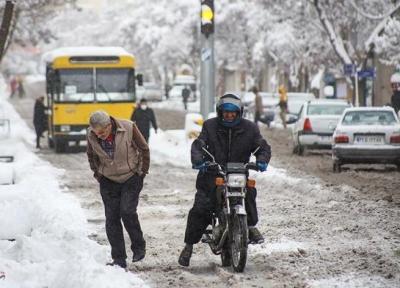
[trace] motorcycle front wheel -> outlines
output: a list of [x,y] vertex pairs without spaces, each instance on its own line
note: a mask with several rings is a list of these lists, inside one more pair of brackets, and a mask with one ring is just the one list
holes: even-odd
[[247,219],[246,215],[238,215],[234,213],[231,218],[230,241],[230,250],[232,266],[235,272],[243,272],[246,264],[247,258],[247,248],[248,232]]

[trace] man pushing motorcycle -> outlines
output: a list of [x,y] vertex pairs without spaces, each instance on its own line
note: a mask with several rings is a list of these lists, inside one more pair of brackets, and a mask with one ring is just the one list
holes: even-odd
[[[242,119],[243,111],[243,106],[238,96],[229,93],[221,97],[216,105],[217,117],[208,120],[204,122],[202,130],[199,136],[193,143],[191,149],[191,159],[193,168],[199,170],[196,182],[196,188],[197,190],[193,206],[189,212],[184,240],[185,246],[180,255],[178,263],[183,266],[189,266],[193,245],[200,241],[208,225],[211,224],[212,215],[216,209],[216,188],[215,179],[217,175],[216,171],[207,166],[208,159],[203,150],[205,147],[215,158],[215,162],[223,166],[229,162],[244,163],[248,163],[252,152],[256,150],[256,161],[259,171],[266,171],[269,162],[271,157],[271,149],[267,142],[261,135],[258,126],[254,123],[246,119]],[[257,192],[255,188],[249,188],[246,193],[245,204],[247,215],[249,242],[258,244],[264,242],[264,238],[256,227],[258,220],[256,201]]]

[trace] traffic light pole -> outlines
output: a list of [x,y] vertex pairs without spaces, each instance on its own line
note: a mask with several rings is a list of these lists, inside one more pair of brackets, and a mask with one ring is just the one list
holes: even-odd
[[201,34],[201,67],[200,90],[201,94],[200,103],[200,111],[204,119],[207,119],[209,113],[214,112],[215,86],[215,79],[214,56],[214,35],[210,34],[207,38],[204,34]]

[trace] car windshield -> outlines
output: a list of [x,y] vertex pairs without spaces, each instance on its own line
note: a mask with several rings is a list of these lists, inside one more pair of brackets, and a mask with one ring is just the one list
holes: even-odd
[[347,105],[338,105],[320,104],[312,104],[308,106],[307,114],[310,115],[341,115],[343,112],[345,108],[350,107]]
[[342,123],[344,125],[392,125],[397,123],[396,117],[395,119],[393,112],[389,111],[350,111],[346,113]]

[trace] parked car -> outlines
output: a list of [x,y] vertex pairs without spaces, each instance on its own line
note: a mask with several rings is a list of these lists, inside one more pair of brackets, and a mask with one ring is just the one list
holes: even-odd
[[164,92],[162,88],[157,84],[153,82],[145,82],[144,81],[143,86],[137,86],[136,89],[136,93],[138,100],[142,99],[143,98],[149,101],[162,101]]
[[356,108],[347,108],[341,118],[333,135],[333,145],[332,149],[333,167],[333,172],[340,172],[343,164],[374,163],[395,164],[400,172],[400,122],[392,107],[358,107]]
[[330,100],[322,99],[320,100],[313,100],[305,102],[300,108],[298,116],[299,117],[292,128],[292,134],[294,145],[293,153],[300,155],[304,154],[304,148],[313,149],[331,149],[332,145],[332,136],[338,122],[344,110],[351,106],[347,102],[340,100]]
[[[298,118],[298,114],[303,103],[307,101],[315,99],[315,97],[312,93],[308,93],[288,92],[288,111],[286,121],[288,123],[292,123]],[[279,93],[275,92],[259,92],[262,99],[264,110],[264,117],[270,119],[280,122],[279,117],[274,117],[279,114],[279,109],[278,105],[279,101]],[[245,117],[252,120],[254,119],[255,100],[255,95],[251,92],[247,92],[242,95],[242,102],[244,106]]]
[[[259,96],[260,95],[262,99],[263,109],[263,115],[261,115],[261,118],[267,119],[271,122],[274,120],[276,107],[278,105],[279,101],[279,95],[276,93],[263,92],[259,92]],[[254,120],[255,111],[255,107],[254,94],[251,92],[245,94],[243,98],[245,99],[244,105],[246,106],[247,103],[247,118]],[[251,101],[246,101],[247,99],[251,99]]]

